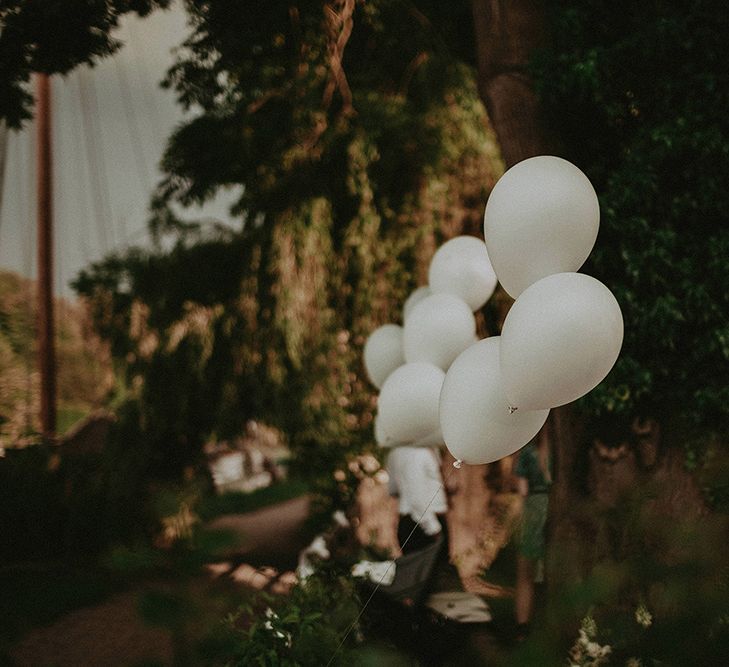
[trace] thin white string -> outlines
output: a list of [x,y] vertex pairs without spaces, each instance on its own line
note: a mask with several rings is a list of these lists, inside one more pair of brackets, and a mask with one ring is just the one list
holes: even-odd
[[[348,628],[326,665],[326,667],[330,666],[336,657],[351,632],[358,623],[367,607],[387,576],[395,560],[391,560],[387,568],[359,612],[355,619]],[[420,525],[420,523],[438,494],[443,491],[455,469],[459,468],[460,461],[456,461],[447,476],[446,480],[440,484],[438,488],[433,495],[412,529],[400,547],[401,552]]]

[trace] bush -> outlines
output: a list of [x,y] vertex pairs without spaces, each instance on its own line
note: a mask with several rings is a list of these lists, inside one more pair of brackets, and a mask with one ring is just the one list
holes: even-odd
[[289,596],[276,598],[263,594],[227,620],[228,629],[234,638],[233,652],[228,663],[231,667],[295,667],[303,665],[326,665],[336,656],[332,664],[346,663],[356,632],[355,622],[360,608],[360,601],[351,578],[333,571],[320,571],[296,585]]

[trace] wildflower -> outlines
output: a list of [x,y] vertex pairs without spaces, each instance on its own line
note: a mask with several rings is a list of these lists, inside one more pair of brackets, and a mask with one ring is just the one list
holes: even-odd
[[642,663],[640,659],[639,658],[631,657],[626,662],[626,666],[624,667],[642,667]]
[[289,631],[284,631],[278,628],[274,627],[274,622],[279,620],[278,614],[272,609],[269,606],[264,613],[267,619],[263,625],[264,629],[272,632],[273,636],[279,639],[284,639],[286,646],[290,648],[292,643],[292,635]]
[[278,615],[269,607],[265,610],[265,616],[268,620],[264,624],[264,628],[267,630],[273,630],[273,625],[272,621],[277,619]]
[[171,544],[177,540],[182,539],[189,539],[192,535],[194,525],[199,522],[199,517],[192,512],[188,504],[183,502],[176,514],[162,518],[163,532],[163,539],[167,544]]
[[588,638],[594,638],[597,634],[597,626],[595,621],[593,617],[589,614],[582,619],[581,626],[581,630],[585,633]]
[[342,528],[346,528],[350,526],[350,523],[345,514],[342,510],[337,510],[332,514],[332,518],[337,525]]
[[644,628],[650,627],[652,623],[652,615],[644,605],[640,604],[637,608],[635,612],[635,616],[636,622]]
[[601,646],[595,642],[588,642],[585,648],[587,653],[589,657],[595,659],[595,664],[599,664],[597,661],[602,658],[606,657],[610,654],[612,649],[609,645]]
[[600,644],[593,640],[597,634],[597,628],[596,621],[589,615],[582,620],[577,640],[570,650],[569,654],[570,662],[570,667],[597,667],[607,664],[607,658],[612,651],[612,647],[608,645],[601,646]]

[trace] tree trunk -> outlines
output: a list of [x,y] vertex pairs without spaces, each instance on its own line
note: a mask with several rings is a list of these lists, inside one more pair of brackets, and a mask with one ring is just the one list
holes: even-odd
[[[533,53],[547,44],[545,4],[542,0],[473,0],[472,4],[476,42],[478,89],[499,142],[506,169],[523,160],[540,154],[560,154],[559,142],[543,121],[528,69]],[[576,526],[569,518],[569,509],[576,499],[574,466],[577,456],[578,439],[572,410],[566,406],[552,411],[544,433],[549,437],[555,463],[555,482],[550,500],[550,536],[553,543],[570,542]]]
[[500,145],[506,169],[529,157],[557,152],[557,142],[543,121],[528,69],[531,55],[546,43],[545,3],[540,0],[472,0],[478,73],[478,88]]
[[[597,561],[619,557],[626,535],[611,535],[609,515],[631,491],[651,486],[656,491],[643,508],[652,515],[693,520],[707,512],[694,478],[683,467],[680,443],[670,442],[660,443],[657,430],[652,444],[639,437],[636,445],[623,444],[624,459],[617,466],[614,452],[602,461],[593,443],[585,441],[582,421],[569,405],[552,410],[543,434],[549,438],[554,460],[554,483],[550,496],[548,531],[547,579],[551,596],[567,582],[585,577]],[[472,0],[476,44],[478,89],[499,142],[506,169],[531,156],[561,153],[561,142],[543,120],[528,69],[532,54],[547,44],[548,35],[544,0]],[[506,311],[511,303],[506,299],[499,311]],[[506,312],[500,312],[501,323]]]
[[4,187],[4,179],[7,155],[7,145],[8,133],[6,124],[2,121],[0,121],[0,213],[2,210],[2,206]]

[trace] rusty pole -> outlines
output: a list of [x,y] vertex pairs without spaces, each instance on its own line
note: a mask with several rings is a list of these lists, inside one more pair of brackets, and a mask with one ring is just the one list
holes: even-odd
[[40,416],[42,433],[44,440],[53,440],[56,429],[56,367],[54,337],[53,285],[53,216],[51,109],[51,89],[49,76],[45,74],[36,74],[37,172],[37,218],[38,250],[38,343],[39,365],[41,379]]

